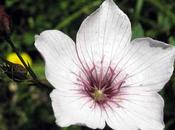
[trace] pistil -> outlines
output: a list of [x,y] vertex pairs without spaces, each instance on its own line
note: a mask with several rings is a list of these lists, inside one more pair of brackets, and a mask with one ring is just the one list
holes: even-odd
[[95,89],[93,93],[91,94],[94,100],[97,102],[103,101],[105,99],[105,95],[103,91],[95,87]]

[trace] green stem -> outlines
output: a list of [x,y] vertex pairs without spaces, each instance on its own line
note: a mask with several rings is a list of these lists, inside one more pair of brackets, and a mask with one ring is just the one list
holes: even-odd
[[94,2],[90,4],[83,7],[79,10],[68,17],[55,27],[57,29],[61,29],[70,24],[73,20],[77,18],[82,14],[86,12],[88,12],[86,11],[94,7],[95,7],[101,3],[98,1],[94,1]]
[[40,82],[38,78],[33,71],[30,66],[27,65],[24,60],[21,56],[19,52],[18,51],[18,50],[15,46],[10,37],[6,36],[5,40],[6,40],[8,44],[9,42],[9,44],[12,48],[14,52],[15,52],[22,63],[27,71],[28,71],[32,78],[33,78],[34,82],[40,86],[41,86],[44,84]]
[[139,19],[141,10],[143,6],[144,0],[137,0],[135,10],[135,19],[138,20]]

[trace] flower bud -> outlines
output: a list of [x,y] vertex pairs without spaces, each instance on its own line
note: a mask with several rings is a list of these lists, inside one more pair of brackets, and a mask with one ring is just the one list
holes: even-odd
[[0,35],[4,36],[5,35],[9,35],[10,33],[10,25],[11,21],[9,16],[5,11],[4,7],[2,6],[0,6]]
[[0,65],[1,68],[8,77],[15,81],[22,81],[27,79],[27,71],[23,66],[19,64],[15,64],[11,62],[7,61],[2,65]]

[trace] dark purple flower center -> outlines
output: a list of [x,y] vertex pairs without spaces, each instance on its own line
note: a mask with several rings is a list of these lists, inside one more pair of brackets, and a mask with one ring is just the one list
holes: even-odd
[[81,71],[77,77],[77,82],[76,84],[80,86],[79,88],[79,92],[85,96],[89,97],[93,100],[95,104],[102,105],[107,104],[105,103],[113,102],[119,94],[120,93],[120,89],[122,85],[125,81],[126,75],[124,76],[121,75],[121,71],[117,71],[116,67],[112,67],[110,64],[108,67],[104,67],[103,65],[95,65],[95,64],[91,67],[87,66],[87,67],[81,70]]

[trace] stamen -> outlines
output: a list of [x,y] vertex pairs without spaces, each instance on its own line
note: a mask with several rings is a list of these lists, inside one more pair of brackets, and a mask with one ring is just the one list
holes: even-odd
[[[116,102],[117,95],[118,96],[120,96],[120,89],[123,84],[125,81],[126,75],[122,76],[121,75],[121,70],[116,68],[117,67],[112,66],[112,61],[108,67],[107,67],[104,65],[95,64],[95,62],[91,68],[90,66],[87,68],[83,68],[85,72],[88,72],[85,75],[84,72],[79,72],[77,79],[76,85],[80,84],[79,87],[79,92],[83,95],[90,98],[96,104],[94,105],[98,104],[100,107],[109,106],[105,104],[107,104],[112,102]],[[103,62],[100,63],[103,64]],[[116,104],[118,104],[117,102]]]

